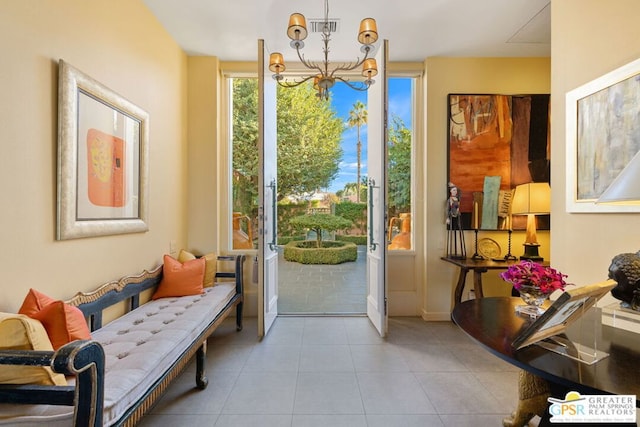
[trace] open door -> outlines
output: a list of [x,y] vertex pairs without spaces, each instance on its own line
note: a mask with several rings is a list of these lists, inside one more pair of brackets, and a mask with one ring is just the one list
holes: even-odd
[[375,83],[368,89],[368,159],[367,163],[368,185],[368,238],[367,261],[367,315],[382,337],[386,336],[387,328],[386,258],[387,250],[385,224],[386,226],[387,160],[387,55],[388,41],[384,40],[376,56],[379,73]]
[[258,253],[259,271],[258,294],[258,337],[263,337],[267,334],[277,315],[278,289],[278,255],[276,243],[277,229],[277,116],[276,100],[277,90],[275,79],[265,78],[266,69],[264,41],[259,39],[258,44],[259,71],[258,76],[259,131],[259,156],[261,171],[259,175],[259,242]]

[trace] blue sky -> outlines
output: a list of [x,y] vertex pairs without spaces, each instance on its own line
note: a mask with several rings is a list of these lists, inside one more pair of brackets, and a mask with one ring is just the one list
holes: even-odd
[[[357,173],[357,128],[346,128],[342,138],[343,157],[340,167],[340,172],[327,191],[334,192],[343,189],[345,184],[356,181]],[[390,115],[397,115],[402,119],[407,127],[411,129],[412,123],[412,95],[411,91],[412,79],[408,78],[389,78],[389,93],[388,98]],[[367,93],[354,90],[350,88],[344,83],[338,82],[331,90],[330,98],[332,106],[336,111],[338,116],[346,122],[349,118],[349,114],[357,100],[367,105]],[[367,146],[367,125],[361,128],[362,155],[361,160],[361,177],[367,176],[366,162]]]

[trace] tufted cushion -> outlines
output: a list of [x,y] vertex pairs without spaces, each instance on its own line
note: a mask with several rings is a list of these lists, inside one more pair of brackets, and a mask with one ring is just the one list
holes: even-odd
[[235,295],[235,284],[226,284],[204,289],[203,294],[199,295],[171,298],[165,298],[148,302],[137,309],[115,320],[104,327],[94,332],[94,338],[103,345],[105,352],[105,381],[104,424],[108,425],[121,415],[127,408],[141,397],[144,391],[153,384],[168,367],[177,360],[195,339]]
[[[21,314],[0,313],[0,350],[29,350],[52,351],[53,347],[42,324],[37,320]],[[64,375],[54,373],[49,367],[0,365],[0,383],[21,384],[62,385],[67,385]]]
[[18,312],[40,321],[45,328],[54,350],[72,341],[82,339],[91,339],[91,335],[87,324],[83,314],[77,307],[71,306],[61,301],[57,301],[46,295],[31,288]]
[[199,259],[189,260],[182,263],[168,255],[164,255],[163,276],[158,288],[152,297],[153,301],[160,298],[196,295],[201,294],[203,289],[203,281],[205,269],[205,260],[201,258]]
[[[202,256],[205,260],[205,270],[203,282],[203,286],[206,287],[215,286],[215,277],[217,270],[217,255],[214,253],[210,253]],[[184,250],[181,250],[178,257],[178,261],[183,263],[189,260],[193,260],[197,258],[194,254]]]

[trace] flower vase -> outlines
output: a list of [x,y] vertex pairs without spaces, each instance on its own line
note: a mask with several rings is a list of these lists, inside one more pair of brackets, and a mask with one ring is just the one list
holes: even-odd
[[545,310],[541,306],[549,297],[549,295],[543,292],[539,287],[530,285],[521,285],[518,290],[521,298],[525,303],[525,305],[516,306],[516,312],[535,318],[542,314]]

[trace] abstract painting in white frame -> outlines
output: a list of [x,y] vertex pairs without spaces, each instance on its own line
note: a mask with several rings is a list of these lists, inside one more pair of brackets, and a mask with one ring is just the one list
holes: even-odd
[[611,213],[640,212],[640,206],[596,203],[598,198],[640,149],[640,69],[640,58],[612,71],[573,90],[566,94],[566,160],[567,164],[566,211],[572,213]]

